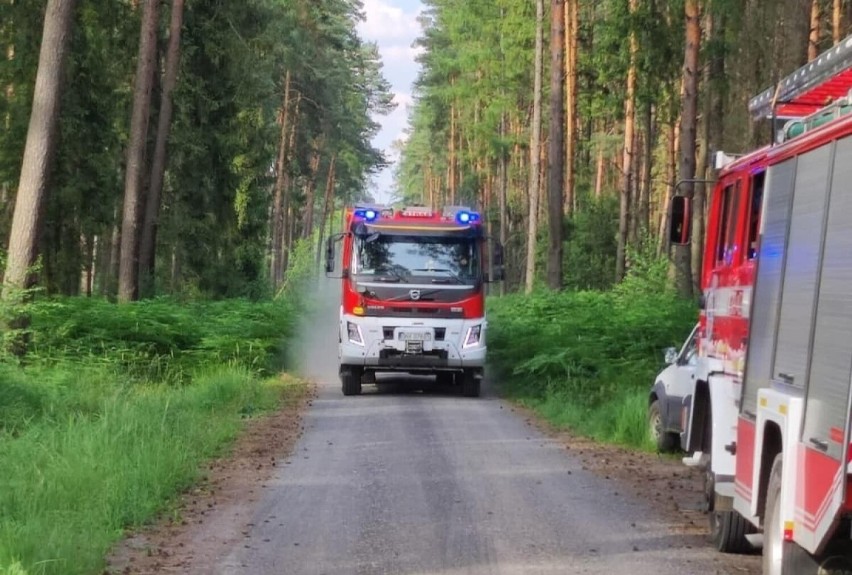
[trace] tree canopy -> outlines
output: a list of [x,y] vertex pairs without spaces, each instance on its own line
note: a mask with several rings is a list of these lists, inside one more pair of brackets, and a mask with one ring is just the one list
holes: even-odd
[[[544,282],[547,236],[564,227],[564,288],[606,287],[616,281],[616,252],[622,260],[618,278],[643,256],[667,253],[664,237],[666,207],[679,171],[678,155],[685,103],[682,94],[688,8],[694,4],[700,25],[696,101],[698,126],[694,138],[699,178],[708,175],[707,151],[745,152],[767,141],[769,130],[749,120],[746,100],[807,60],[811,7],[821,0],[702,0],[697,2],[646,0],[553,0],[545,3],[545,42],[552,47],[561,41],[551,35],[550,19],[555,6],[565,18],[564,64],[565,110],[576,108],[576,114],[565,114],[566,139],[577,138],[566,162],[562,196],[565,200],[564,218],[539,233],[535,270],[537,282]],[[525,236],[529,215],[530,136],[534,117],[535,2],[524,0],[424,0],[421,65],[407,139],[402,145],[396,177],[397,194],[404,199],[439,204],[452,200],[476,204],[487,213],[493,233],[507,239],[510,287],[525,284]],[[828,49],[848,29],[852,2],[847,2],[836,18],[829,9],[818,12],[824,24],[816,38],[818,50]],[[552,160],[546,146],[558,135],[551,120],[564,109],[552,103],[543,109],[540,199],[549,198],[548,174]],[[540,217],[554,210],[545,200],[537,202]],[[545,58],[545,78],[551,77],[551,58]],[[545,81],[542,96],[547,103],[552,89]],[[620,219],[625,247],[617,249]],[[499,201],[501,186],[506,188],[505,208]],[[626,203],[611,201],[622,192]]]
[[[369,176],[387,163],[382,153],[370,143],[379,128],[376,117],[393,109],[392,96],[376,46],[359,38],[356,27],[364,17],[361,0],[249,0],[237,3],[214,0],[186,1],[181,30],[181,46],[157,226],[153,285],[156,293],[194,293],[215,297],[263,295],[276,288],[269,276],[272,201],[283,120],[287,119],[286,192],[291,200],[285,215],[290,231],[279,248],[288,252],[299,237],[310,235],[316,222],[324,217],[321,199],[328,184],[337,203],[365,195]],[[148,0],[79,0],[74,16],[68,60],[61,95],[60,130],[39,241],[41,285],[51,293],[116,293],[120,242],[127,146],[131,142],[130,119],[142,10]],[[0,43],[5,61],[0,70],[0,184],[0,238],[7,243],[25,143],[46,2],[34,0],[0,1]],[[143,143],[147,163],[152,158],[164,78],[171,2],[162,2],[156,33],[156,62],[147,137]],[[286,76],[290,75],[290,109],[282,110]],[[143,199],[151,180],[148,164],[142,177]]]

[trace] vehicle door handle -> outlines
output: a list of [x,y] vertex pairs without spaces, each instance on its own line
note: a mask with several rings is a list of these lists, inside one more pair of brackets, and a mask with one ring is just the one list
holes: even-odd
[[828,452],[828,442],[825,441],[818,438],[811,437],[809,440],[812,445],[818,449],[824,452]]

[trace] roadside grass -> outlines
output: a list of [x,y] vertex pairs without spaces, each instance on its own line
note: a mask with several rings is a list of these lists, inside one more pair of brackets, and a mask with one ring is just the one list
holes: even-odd
[[292,305],[285,300],[255,303],[243,301],[191,303],[164,300],[119,306],[98,300],[65,299],[46,301],[33,307],[32,350],[24,365],[5,357],[0,367],[0,575],[70,574],[96,573],[102,570],[105,553],[127,530],[149,521],[197,478],[202,462],[226,451],[246,419],[268,411],[305,393],[306,387],[297,380],[278,375],[284,355],[284,344],[294,321]]
[[489,323],[488,340],[490,366],[498,376],[502,394],[530,408],[552,423],[600,441],[621,444],[646,450],[654,449],[647,434],[646,416],[649,392],[656,374],[663,366],[662,349],[681,343],[694,324],[696,316],[694,303],[679,299],[665,289],[642,289],[634,284],[608,292],[591,291],[513,295],[488,300]]

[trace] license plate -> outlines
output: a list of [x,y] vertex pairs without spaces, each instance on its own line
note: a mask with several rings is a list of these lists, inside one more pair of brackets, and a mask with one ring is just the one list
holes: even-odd
[[400,331],[398,336],[399,340],[406,341],[431,341],[432,337],[431,332],[416,332]]
[[419,341],[412,341],[408,340],[410,341],[406,341],[406,353],[413,354],[419,354],[423,353],[423,342],[418,340]]

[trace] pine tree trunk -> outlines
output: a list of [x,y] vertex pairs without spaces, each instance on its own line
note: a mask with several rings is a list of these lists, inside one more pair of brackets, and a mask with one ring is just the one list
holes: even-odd
[[[625,115],[623,155],[619,185],[620,202],[619,217],[619,230],[616,259],[616,282],[622,281],[626,272],[626,252],[629,228],[630,194],[632,182],[634,148],[635,114],[636,69],[636,61],[638,49],[638,42],[635,31],[631,29],[629,42],[630,46],[629,52],[630,56],[626,86],[626,92],[624,104]],[[638,0],[630,0],[629,4],[630,14],[635,13],[638,5]]]
[[656,132],[653,109],[651,104],[647,104],[643,114],[643,119],[645,138],[645,142],[643,158],[641,191],[639,208],[640,216],[640,228],[646,232],[650,229],[650,201],[652,190],[652,176],[654,151],[656,146]]
[[576,202],[575,191],[575,182],[576,174],[575,163],[577,132],[576,128],[577,102],[577,89],[578,75],[577,64],[579,0],[565,0],[564,14],[565,26],[565,167],[565,190],[564,197],[565,201],[564,210],[565,214],[570,216],[574,211]]
[[309,166],[309,173],[304,187],[305,205],[305,211],[301,237],[304,239],[310,238],[313,230],[314,201],[316,181],[319,171],[320,159],[320,150],[324,143],[320,141],[315,143],[312,153]]
[[[700,281],[702,274],[705,227],[706,186],[705,182],[696,182],[693,199],[692,210],[691,264],[692,268],[693,289],[695,293],[701,293]],[[698,149],[696,164],[696,178],[705,180],[706,176],[708,157],[708,141],[707,124],[703,119],[700,124],[701,142]]]
[[[52,167],[57,145],[63,76],[74,17],[76,0],[49,0],[46,9],[31,111],[10,235],[3,289],[3,297],[8,301],[17,301],[23,295],[21,290],[30,287],[34,280],[30,272],[37,259],[43,212],[48,193],[48,180]],[[28,318],[20,318],[20,322],[12,321],[16,324],[25,325]],[[25,349],[14,350],[23,353]]]
[[[711,148],[711,128],[715,101],[711,94],[713,73],[718,71],[718,58],[707,63],[703,68],[704,94],[702,106],[703,110],[699,123],[699,133],[700,143],[697,156],[696,171],[696,179],[707,179],[709,152]],[[703,260],[706,226],[706,208],[707,186],[705,182],[696,182],[693,204],[692,239],[691,248],[693,287],[696,294],[701,292],[701,280],[703,269]],[[713,42],[717,27],[712,14],[709,10],[705,17],[705,36],[708,42]]]
[[[283,196],[282,207],[283,223],[282,232],[283,252],[280,265],[279,278],[278,283],[280,285],[288,267],[289,261],[289,257],[292,246],[293,231],[295,227],[294,216],[291,209],[292,188],[290,180],[289,170],[285,169],[283,173]],[[301,102],[301,93],[297,92],[296,100],[292,117],[292,125],[290,131],[290,137],[287,147],[288,153],[295,148],[296,129],[299,116],[299,110]]]
[[447,203],[454,206],[456,202],[457,186],[457,174],[456,143],[457,133],[455,102],[450,105],[450,124],[449,147],[448,182],[449,199]]
[[[549,146],[541,145],[540,148],[538,202],[539,209],[537,222],[545,222],[547,218],[548,202],[547,203],[548,193],[548,171],[549,161],[548,156]],[[545,135],[545,141],[547,141],[547,135]]]
[[595,172],[594,197],[599,200],[602,196],[605,162],[603,145],[599,145],[598,149]]
[[808,60],[809,62],[817,58],[819,54],[819,43],[821,23],[821,17],[820,0],[812,0],[811,6],[810,23],[808,41]]
[[666,169],[666,180],[665,191],[662,202],[659,207],[659,213],[660,217],[658,229],[658,256],[668,255],[670,251],[670,246],[668,230],[670,225],[671,213],[671,202],[673,194],[676,176],[677,152],[678,147],[677,134],[677,122],[673,121],[667,125],[667,145],[666,150],[667,154]]
[[642,162],[640,161],[643,156],[643,141],[641,132],[636,126],[636,116],[634,113],[634,126],[633,155],[629,201],[629,207],[628,212],[630,216],[629,221],[629,243],[633,245],[638,245],[640,228],[640,208],[641,200],[640,195],[641,173],[641,168]]
[[110,250],[106,275],[103,284],[106,295],[112,296],[117,294],[117,285],[120,263],[121,237],[121,229],[118,222],[119,218],[119,209],[117,206],[114,212],[114,221],[110,237]]
[[852,20],[852,3],[848,0],[842,0],[843,7],[841,17],[841,40],[846,37],[849,33],[849,24]]
[[842,39],[843,35],[842,31],[843,27],[842,14],[843,16],[842,6],[843,0],[833,0],[832,25],[832,36],[834,45],[838,44]]
[[433,184],[434,177],[432,173],[431,161],[427,166],[424,173],[424,180],[426,183],[426,192],[428,195],[428,200],[424,201],[424,204],[431,208],[433,211],[435,208],[435,197],[434,182]]
[[279,114],[279,119],[281,123],[279,146],[276,164],[276,176],[273,199],[271,233],[271,276],[273,293],[277,291],[283,280],[283,269],[282,264],[283,260],[285,215],[284,206],[285,173],[288,169],[287,164],[287,158],[289,133],[288,120],[290,101],[290,90],[291,74],[289,69],[285,73],[283,102]]
[[[502,245],[506,246],[508,241],[508,159],[505,150],[501,149],[499,161],[499,180],[498,187],[499,221],[500,231],[499,238]],[[501,114],[501,125],[500,129],[501,141],[506,137],[506,113]],[[506,280],[500,283],[500,296],[505,295],[506,291]]]
[[146,0],[144,1],[131,121],[126,164],[124,205],[121,238],[121,251],[119,269],[118,301],[125,302],[136,300],[139,294],[138,275],[140,208],[144,203],[143,192],[143,175],[145,168],[145,157],[154,72],[156,68],[156,40],[158,17],[159,0]]
[[[694,184],[689,182],[695,178],[696,168],[696,135],[698,92],[698,58],[700,47],[701,33],[697,0],[686,0],[685,5],[686,29],[683,74],[683,89],[679,160],[679,171],[678,176],[683,183],[682,192],[691,199],[694,195]],[[691,252],[690,245],[675,247],[675,275],[678,291],[683,297],[691,298],[693,294],[693,284],[691,268]]]
[[94,269],[94,264],[96,253],[96,237],[92,234],[81,234],[80,238],[80,242],[83,247],[83,263],[80,278],[80,292],[87,297],[91,297],[92,293]]
[[323,206],[320,223],[319,231],[319,235],[316,253],[316,264],[318,270],[319,268],[323,251],[326,222],[329,218],[333,203],[333,194],[335,182],[335,172],[337,155],[333,154],[331,158],[328,170]]
[[177,245],[172,247],[170,273],[171,292],[176,293],[180,290],[181,285],[182,269],[182,259]]
[[180,44],[184,7],[184,0],[172,0],[169,36],[157,129],[156,139],[150,174],[150,184],[145,206],[145,212],[140,244],[139,269],[139,279],[144,294],[148,296],[154,295],[154,280],[157,230],[166,165],[166,155],[173,109],[172,95],[176,86],[180,60]]
[[112,248],[110,234],[104,233],[96,236],[95,256],[94,263],[95,267],[94,272],[94,292],[101,296],[107,296],[109,292],[110,270],[110,260]]
[[564,98],[563,65],[565,39],[564,12],[565,7],[564,0],[552,0],[551,34],[551,79],[550,112],[548,194],[548,217],[549,241],[547,267],[547,276],[548,286],[553,290],[561,290],[563,278],[563,199],[564,165],[565,160],[564,149]]
[[527,255],[525,279],[525,292],[528,294],[532,292],[535,280],[535,263],[537,239],[537,226],[540,168],[541,120],[543,55],[544,0],[536,0],[536,26],[533,107],[533,117],[531,129],[530,156],[528,197],[529,203],[529,224],[527,230]]

